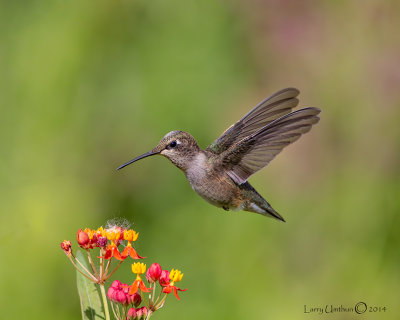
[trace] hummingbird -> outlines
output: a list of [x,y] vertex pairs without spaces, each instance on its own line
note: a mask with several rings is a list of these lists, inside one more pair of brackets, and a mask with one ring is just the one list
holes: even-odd
[[320,109],[312,107],[292,111],[298,104],[299,89],[287,88],[277,92],[263,100],[242,118],[231,126],[219,137],[205,149],[201,149],[191,134],[183,131],[172,131],[166,134],[152,150],[139,156],[117,168],[119,170],[141,159],[155,155],[161,155],[167,158],[184,173],[193,190],[212,205],[228,210],[236,211],[241,210],[252,212],[285,221],[281,215],[253,188],[247,180],[252,175],[267,165],[284,148],[298,139],[303,134],[310,131],[311,127],[319,121]]

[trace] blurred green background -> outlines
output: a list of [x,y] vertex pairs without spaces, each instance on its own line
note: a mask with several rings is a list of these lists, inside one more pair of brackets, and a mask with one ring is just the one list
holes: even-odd
[[[400,6],[398,1],[243,1],[80,0],[60,1],[0,1],[0,139],[1,143],[0,178],[1,282],[0,305],[4,319],[79,319],[80,313],[74,270],[58,246],[63,239],[75,240],[77,229],[104,225],[109,218],[126,217],[141,234],[135,246],[149,264],[156,260],[165,268],[179,267],[185,274],[181,286],[189,289],[179,302],[172,297],[154,319],[318,319],[326,316],[304,313],[304,308],[331,305],[353,306],[363,300],[370,306],[387,306],[386,313],[339,313],[329,316],[333,319],[399,319],[400,266],[400,151],[399,147],[400,85]],[[225,212],[208,204],[193,192],[182,173],[161,157],[148,158],[117,173],[115,167],[153,148],[165,133],[177,129],[190,132],[203,148],[261,100],[276,91],[289,85],[301,89],[300,106],[317,106],[323,110],[320,123],[249,181],[288,220],[285,224],[250,213]],[[119,271],[118,278],[126,282],[134,281],[127,261]]]

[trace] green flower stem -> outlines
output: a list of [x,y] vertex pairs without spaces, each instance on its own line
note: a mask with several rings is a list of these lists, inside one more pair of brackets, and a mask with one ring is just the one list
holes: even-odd
[[99,279],[99,275],[93,262],[89,249],[86,249],[88,255],[88,259],[91,266],[91,268],[96,278]]
[[148,309],[150,309],[150,305],[146,298],[146,295],[143,291],[141,295],[142,297],[142,301]]
[[[74,258],[80,266],[86,273],[87,271],[87,274],[91,276],[93,280],[91,281],[97,282],[98,279],[90,272],[87,269],[75,256],[73,256]],[[74,263],[73,263],[72,259],[70,259],[71,261],[75,266],[76,268],[76,264]],[[79,270],[78,267],[77,269]]]
[[[83,267],[83,269],[89,274],[86,274],[82,271],[78,267],[74,262],[71,257],[68,257],[71,262],[77,270],[79,272],[84,276],[90,280],[91,281],[96,282],[97,280],[87,269]],[[79,260],[74,257],[76,261],[77,260],[79,263]]]
[[107,274],[104,278],[104,280],[106,280],[112,276],[115,271],[116,271],[123,261],[120,261],[113,271],[108,275]]
[[152,311],[150,310],[149,309],[147,316],[145,320],[151,319],[150,318],[152,314]]
[[111,308],[115,318],[118,319],[119,318],[114,308],[114,305],[111,301]]
[[122,319],[120,310],[120,306],[118,305],[119,306],[115,306],[116,310],[116,319],[118,320]]
[[[108,273],[111,262],[111,260],[110,258],[107,262],[104,273],[104,276],[107,276],[107,272]],[[104,259],[103,261],[103,270],[104,268]]]
[[103,248],[100,248],[100,265],[99,269],[100,275],[100,280],[103,280],[104,274],[104,252]]
[[99,284],[100,287],[103,300],[105,316],[105,320],[110,320],[110,316],[109,312],[108,303],[106,296],[104,285],[102,282],[101,284]]
[[155,310],[157,310],[163,307],[164,304],[167,296],[167,294],[165,294],[165,295],[159,303],[155,306]]
[[154,302],[154,306],[156,306],[158,303],[161,296],[163,292],[162,291],[163,288],[161,286],[161,289],[157,298]]
[[128,307],[126,304],[123,308],[123,315],[122,319],[126,319],[127,317]]
[[152,299],[151,299],[153,303],[155,302],[156,288],[156,284],[154,281],[153,286]]
[[117,313],[117,317],[115,318],[119,320],[124,318],[121,317],[121,310],[119,309],[121,309],[119,305],[116,307]]

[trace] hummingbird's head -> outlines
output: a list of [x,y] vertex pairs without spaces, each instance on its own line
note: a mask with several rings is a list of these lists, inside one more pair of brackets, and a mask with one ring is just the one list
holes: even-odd
[[171,131],[165,135],[157,145],[157,146],[150,151],[128,162],[117,168],[118,170],[134,162],[147,157],[158,154],[164,156],[170,160],[174,165],[181,169],[185,171],[187,167],[191,161],[196,155],[200,150],[199,146],[193,137],[188,133],[181,131]]

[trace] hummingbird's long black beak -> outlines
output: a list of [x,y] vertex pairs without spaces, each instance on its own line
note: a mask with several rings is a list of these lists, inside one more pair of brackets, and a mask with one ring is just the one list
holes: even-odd
[[150,151],[150,152],[145,153],[137,157],[122,165],[117,168],[117,170],[119,170],[141,159],[158,154],[159,152]]

